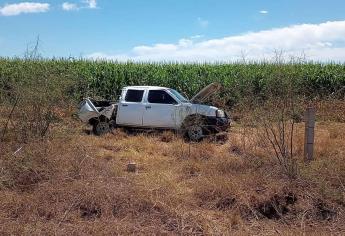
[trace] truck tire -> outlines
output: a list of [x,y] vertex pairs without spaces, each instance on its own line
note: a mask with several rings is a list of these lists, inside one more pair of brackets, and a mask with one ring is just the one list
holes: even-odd
[[93,132],[95,135],[99,135],[99,136],[107,133],[110,132],[110,126],[109,122],[105,121],[100,121],[93,124]]
[[192,141],[197,142],[202,140],[204,136],[204,131],[202,125],[198,124],[194,124],[196,125],[192,125],[188,127],[187,128],[187,135],[189,140]]
[[198,142],[202,140],[204,138],[205,134],[205,128],[204,130],[205,125],[205,121],[203,117],[199,116],[194,116],[190,117],[187,117],[185,121],[184,120],[183,128],[186,138],[188,138],[189,141]]

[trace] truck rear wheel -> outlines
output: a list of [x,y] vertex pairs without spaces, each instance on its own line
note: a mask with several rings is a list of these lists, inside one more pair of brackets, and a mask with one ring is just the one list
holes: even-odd
[[100,121],[94,124],[93,125],[93,130],[94,134],[98,135],[102,135],[106,133],[110,132],[110,126],[109,122],[105,121]]

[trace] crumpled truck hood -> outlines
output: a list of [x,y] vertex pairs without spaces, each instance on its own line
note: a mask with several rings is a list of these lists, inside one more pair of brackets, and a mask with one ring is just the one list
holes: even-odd
[[213,94],[214,94],[220,90],[221,86],[219,83],[211,83],[198,92],[195,96],[190,99],[190,102],[195,103],[201,103],[203,102]]

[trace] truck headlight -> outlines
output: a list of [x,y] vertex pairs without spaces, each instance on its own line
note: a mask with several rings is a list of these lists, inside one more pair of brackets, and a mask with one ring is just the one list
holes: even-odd
[[219,108],[216,112],[216,117],[220,118],[224,118],[225,116],[225,112],[223,110],[219,110]]

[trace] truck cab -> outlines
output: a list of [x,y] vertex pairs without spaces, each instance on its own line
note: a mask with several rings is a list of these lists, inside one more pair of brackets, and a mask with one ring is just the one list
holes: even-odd
[[178,113],[187,101],[187,100],[182,97],[182,102],[169,88],[148,86],[134,86],[130,87],[126,87],[122,90],[122,94],[118,106],[118,110],[116,118],[117,125],[153,128],[165,128],[178,129],[181,124],[181,118]]

